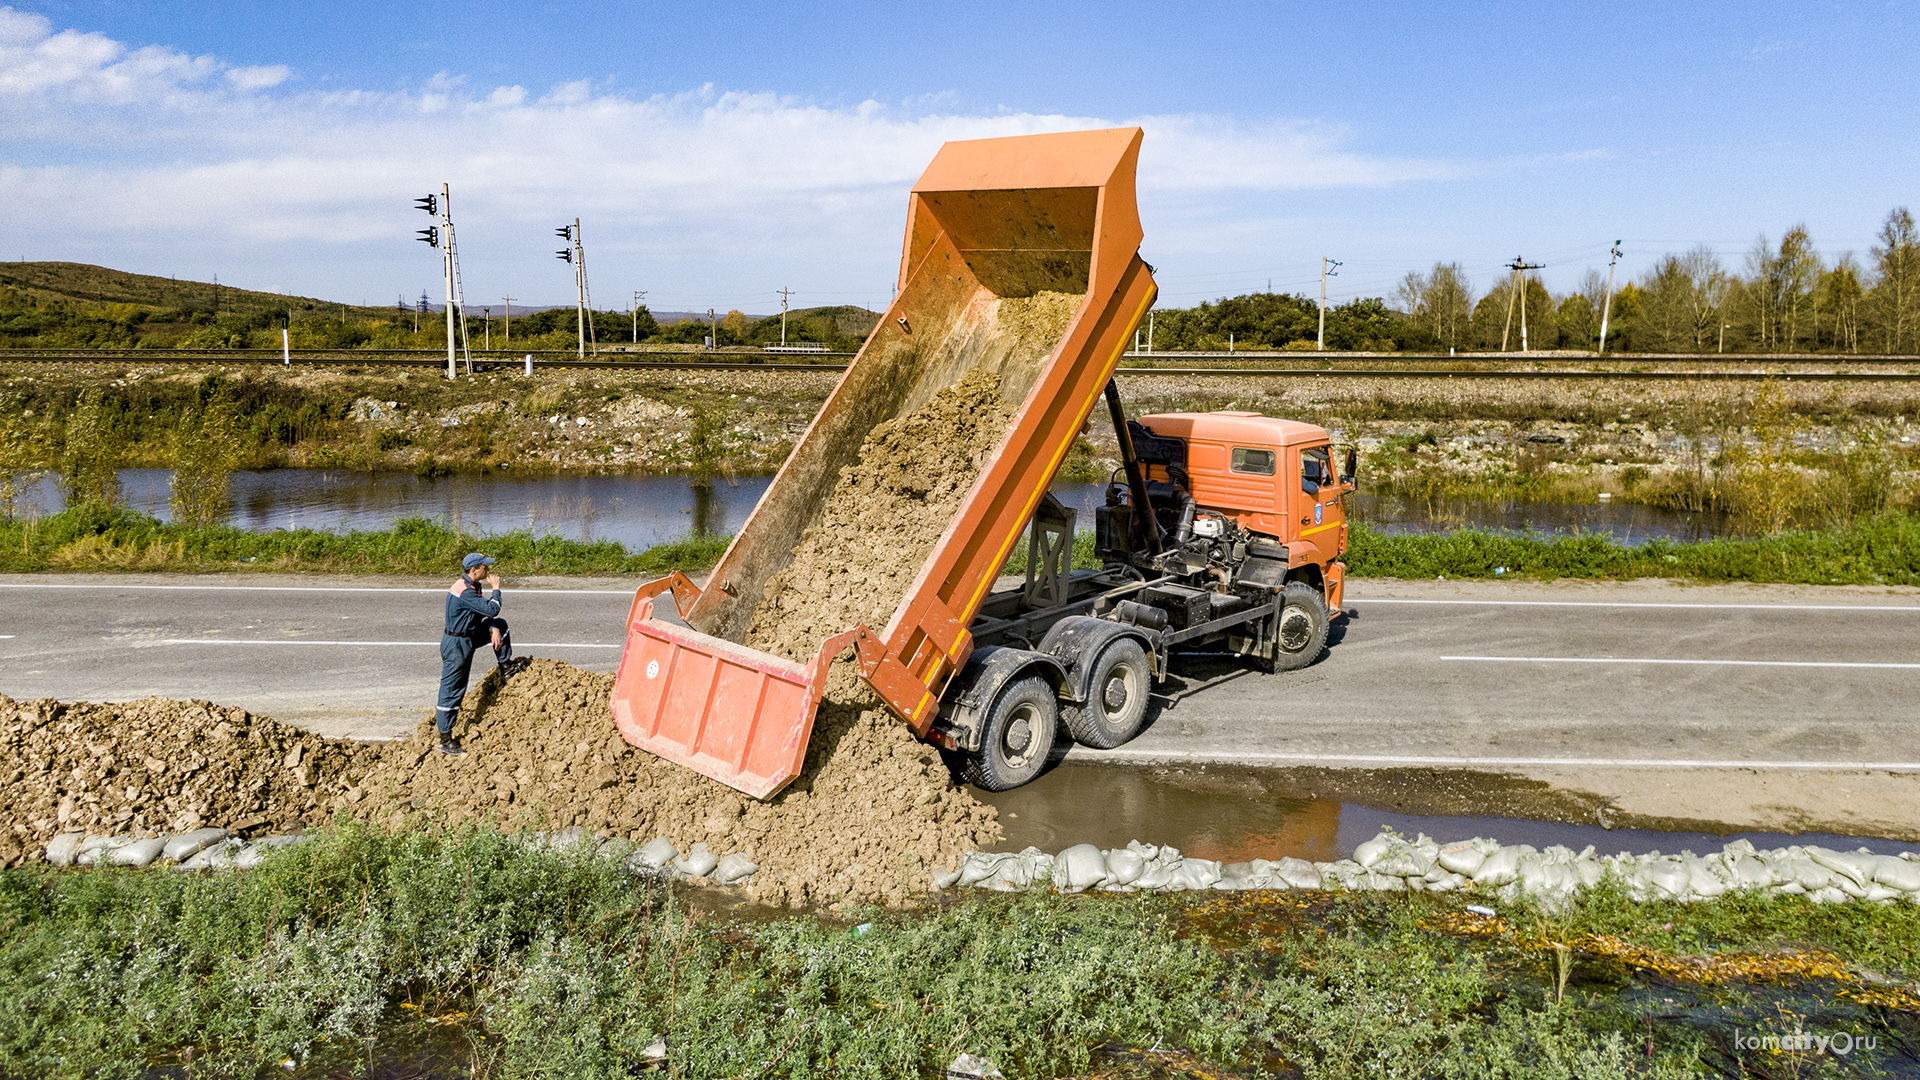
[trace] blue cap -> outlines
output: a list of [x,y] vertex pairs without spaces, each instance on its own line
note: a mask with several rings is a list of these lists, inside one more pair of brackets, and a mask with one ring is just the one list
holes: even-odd
[[496,560],[475,551],[465,556],[462,563],[464,570],[471,571],[477,567],[493,565]]

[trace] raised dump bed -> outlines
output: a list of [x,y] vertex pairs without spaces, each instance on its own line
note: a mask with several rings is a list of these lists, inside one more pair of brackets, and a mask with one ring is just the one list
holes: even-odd
[[[943,689],[972,653],[970,622],[1103,390],[1157,290],[1137,252],[1142,235],[1133,188],[1141,130],[1119,129],[947,143],[912,190],[896,298],[700,591],[679,575],[643,586],[636,595],[612,701],[616,723],[626,740],[756,797],[768,798],[799,774],[831,664],[849,646],[856,648],[859,674],[919,736],[928,733]],[[851,585],[838,571],[869,562],[881,571]]]

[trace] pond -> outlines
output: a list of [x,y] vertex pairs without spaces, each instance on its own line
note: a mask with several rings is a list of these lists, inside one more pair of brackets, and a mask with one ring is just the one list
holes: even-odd
[[[387,529],[399,518],[420,517],[456,523],[474,534],[521,530],[579,540],[614,540],[635,551],[700,532],[731,534],[741,527],[771,480],[765,476],[718,477],[702,488],[683,476],[599,475],[545,475],[522,477],[471,472],[426,479],[410,472],[282,469],[234,473],[230,488],[233,526],[256,531],[302,528],[338,531]],[[1722,514],[1697,514],[1632,505],[1577,505],[1456,499],[1429,501],[1362,490],[1347,497],[1350,516],[1389,533],[1443,531],[1468,527],[1555,536],[1604,534],[1621,543],[1697,540],[1727,534],[1730,525]],[[119,474],[126,506],[166,521],[169,517],[170,469],[122,469]],[[1076,511],[1079,529],[1091,529],[1095,509],[1104,502],[1104,484],[1061,482],[1051,488],[1059,500]],[[24,491],[19,504],[41,514],[59,511],[63,503],[56,478],[44,475]]]

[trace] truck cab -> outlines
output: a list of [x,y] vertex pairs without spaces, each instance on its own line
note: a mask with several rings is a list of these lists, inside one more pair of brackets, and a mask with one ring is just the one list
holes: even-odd
[[1183,481],[1195,505],[1195,532],[1208,531],[1207,518],[1214,515],[1231,521],[1250,535],[1273,539],[1287,549],[1287,580],[1303,580],[1321,592],[1329,610],[1341,608],[1344,565],[1338,561],[1347,548],[1348,533],[1342,496],[1355,488],[1350,465],[1343,476],[1334,473],[1330,432],[1315,424],[1269,417],[1250,411],[1219,411],[1204,413],[1171,413],[1143,415],[1135,425],[1157,443],[1158,456],[1172,458],[1170,442],[1179,442],[1184,461],[1165,461],[1148,466],[1148,478],[1155,488]]

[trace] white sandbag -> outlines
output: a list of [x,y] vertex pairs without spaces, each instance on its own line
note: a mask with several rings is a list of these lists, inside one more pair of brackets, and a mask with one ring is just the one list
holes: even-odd
[[1830,886],[1809,892],[1809,898],[1813,903],[1828,904],[1847,903],[1850,898],[1848,894],[1837,887]]
[[556,831],[547,837],[545,846],[556,851],[568,851],[597,843],[586,828],[579,826],[571,826]]
[[1110,876],[1109,886],[1129,886],[1141,876],[1147,864],[1147,859],[1131,846],[1127,848],[1114,849],[1106,853],[1105,860]]
[[208,827],[172,836],[167,839],[162,850],[162,857],[171,862],[181,862],[209,846],[227,838],[229,834],[224,828]]
[[1809,894],[1824,888],[1832,887],[1836,874],[1806,856],[1790,856],[1775,867],[1776,872],[1800,885]]
[[629,869],[637,871],[647,871],[658,870],[674,862],[680,854],[672,842],[664,838],[656,838],[643,845],[628,858],[627,863]]
[[55,866],[73,866],[81,842],[87,835],[81,832],[67,832],[58,835],[48,843],[45,853],[46,861]]
[[1724,864],[1729,872],[1732,887],[1740,889],[1767,888],[1777,883],[1780,879],[1766,862],[1750,854],[1729,854],[1724,857]]
[[1065,893],[1078,893],[1106,883],[1110,878],[1105,858],[1096,846],[1084,843],[1069,847],[1054,857],[1052,876],[1055,888]]
[[1685,894],[1689,886],[1689,875],[1687,869],[1676,862],[1665,859],[1650,860],[1642,865],[1638,877],[1650,894],[1664,898],[1676,898]]
[[107,854],[104,861],[113,865],[137,867],[145,867],[159,857],[166,843],[166,838],[156,837],[136,840],[113,850]]
[[1052,876],[1053,858],[1034,847],[1029,846],[1013,856],[1001,861],[991,876],[981,883],[982,887],[1003,891],[1025,890],[1041,883],[1049,882]]
[[75,865],[92,865],[102,860],[107,853],[132,841],[133,837],[96,834],[89,834],[82,839],[76,849],[74,860]]
[[1341,860],[1329,863],[1315,863],[1320,874],[1323,888],[1351,890],[1368,887],[1367,871],[1351,860]]
[[1581,858],[1571,865],[1579,886],[1583,889],[1595,887],[1605,878],[1609,866],[1596,858]]
[[1526,845],[1504,846],[1489,855],[1471,876],[1477,886],[1497,887],[1517,880],[1519,863],[1524,854],[1533,854],[1533,849]]
[[1284,857],[1274,863],[1274,873],[1291,887],[1303,889],[1318,889],[1322,887],[1321,873],[1312,862],[1292,857]]
[[1406,879],[1398,876],[1366,870],[1364,879],[1356,882],[1357,886],[1375,891],[1388,892],[1408,891],[1408,883]]
[[1372,839],[1359,844],[1355,849],[1352,859],[1362,866],[1371,869],[1375,862],[1386,855],[1400,840],[1389,833],[1382,832]]
[[688,853],[671,864],[672,870],[689,878],[707,877],[718,866],[719,860],[707,847],[703,842],[696,842]]
[[1465,875],[1470,877],[1478,871],[1488,856],[1488,852],[1480,846],[1478,839],[1449,844],[1440,848],[1436,860],[1439,867],[1450,873]]
[[1881,855],[1876,857],[1873,865],[1872,880],[1881,885],[1904,892],[1920,892],[1920,865],[1900,858]]
[[758,865],[739,853],[732,853],[719,860],[711,875],[715,882],[722,885],[730,885],[738,883],[749,877],[759,869]]
[[177,866],[183,870],[232,869],[234,858],[246,845],[244,841],[237,837],[230,837],[205,848]]
[[1183,859],[1173,874],[1172,887],[1177,890],[1191,890],[1196,891],[1209,889],[1221,879],[1221,864],[1211,860],[1188,857]]
[[1696,897],[1706,899],[1716,897],[1727,891],[1727,882],[1719,875],[1714,873],[1708,860],[1693,858],[1684,861],[1688,874],[1688,891]]
[[1465,875],[1457,873],[1445,873],[1437,878],[1430,876],[1426,878],[1424,887],[1426,891],[1439,892],[1451,892],[1458,891],[1466,886],[1469,880]]
[[1819,865],[1851,881],[1854,885],[1863,887],[1871,878],[1874,867],[1870,863],[1877,858],[1868,853],[1854,853],[1840,852],[1816,846],[1808,846],[1806,850],[1807,857]]
[[272,851],[304,842],[311,838],[298,835],[279,835],[261,838],[248,844],[233,855],[232,866],[236,869],[250,869],[259,865]]
[[1874,882],[1868,885],[1862,899],[1872,902],[1885,903],[1904,898],[1907,894],[1899,890]]

